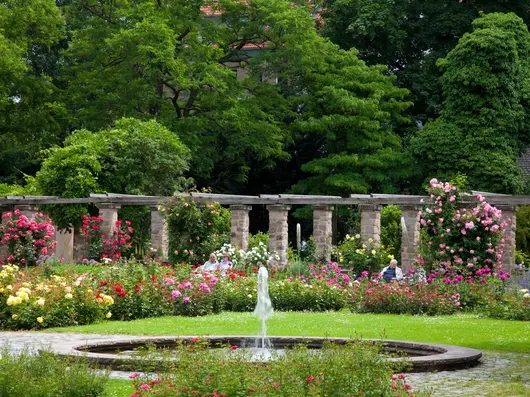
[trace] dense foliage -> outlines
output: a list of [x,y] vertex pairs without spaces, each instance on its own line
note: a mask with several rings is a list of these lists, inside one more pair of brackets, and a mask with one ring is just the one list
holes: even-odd
[[133,374],[136,391],[133,397],[154,396],[167,397],[176,395],[189,396],[235,396],[239,395],[282,396],[374,395],[388,397],[403,393],[410,397],[419,396],[406,381],[405,374],[395,374],[404,368],[404,363],[399,361],[392,364],[381,355],[380,347],[364,342],[356,341],[346,345],[325,344],[322,349],[322,354],[315,354],[307,346],[299,346],[293,349],[286,349],[285,353],[265,363],[252,362],[251,353],[238,351],[239,346],[224,346],[225,353],[221,355],[212,352],[201,338],[195,337],[188,343],[184,343],[176,347],[175,354],[178,358],[178,364],[153,379]]
[[418,167],[417,174],[426,177],[437,177],[450,180],[459,172],[466,173],[470,185],[477,190],[510,193],[521,193],[523,188],[520,170],[516,161],[522,149],[528,145],[528,101],[530,97],[530,83],[528,71],[530,66],[530,35],[524,22],[514,14],[487,14],[473,21],[473,31],[463,36],[455,47],[438,64],[444,73],[441,81],[445,98],[443,110],[439,118],[428,123],[413,139],[411,147]]
[[[113,128],[100,131],[96,133],[85,130],[76,131],[66,139],[64,147],[48,150],[46,159],[36,178],[36,182],[42,194],[69,197],[86,197],[93,192],[117,192],[130,194],[169,195],[179,188],[182,174],[188,168],[189,151],[180,141],[177,135],[153,120],[144,122],[133,119],[120,119]],[[64,206],[51,206],[47,210],[60,228],[78,225],[81,218],[86,212],[86,207],[81,205]]]
[[228,243],[230,232],[230,224],[231,216],[230,211],[224,208],[217,203],[212,203],[205,206],[199,206],[194,200],[190,200],[183,198],[178,198],[176,203],[167,207],[167,209],[161,208],[165,213],[171,238],[169,242],[169,254],[170,262],[175,263],[186,262],[184,263],[200,264],[204,263],[208,258],[209,254],[213,252],[224,243]]
[[32,397],[54,396],[59,397],[99,397],[104,395],[104,390],[108,380],[108,372],[97,370],[94,366],[87,364],[84,360],[76,358],[60,357],[49,352],[43,351],[38,354],[34,351],[27,349],[17,352],[10,351],[6,346],[0,350],[0,395],[7,397],[25,396]]

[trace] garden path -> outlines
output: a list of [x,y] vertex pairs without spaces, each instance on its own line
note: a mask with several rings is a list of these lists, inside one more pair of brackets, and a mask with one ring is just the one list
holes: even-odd
[[[485,352],[482,365],[465,370],[453,371],[442,371],[434,373],[419,373],[406,375],[409,381],[415,389],[422,388],[433,390],[433,396],[444,396],[479,397],[495,395],[491,393],[501,388],[503,397],[518,396],[529,396],[530,390],[530,354],[501,352]],[[113,340],[125,340],[131,337],[127,335],[109,335],[66,333],[23,332],[0,332],[0,346],[8,344],[13,351],[20,351],[25,348],[33,349],[57,345],[67,341],[77,341],[81,343],[100,339]],[[119,371],[111,371],[111,377],[127,379],[130,373]],[[509,390],[516,390],[513,393]]]

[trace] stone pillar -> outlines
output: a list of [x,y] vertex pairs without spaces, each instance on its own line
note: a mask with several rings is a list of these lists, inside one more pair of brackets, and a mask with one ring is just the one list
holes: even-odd
[[56,230],[55,235],[56,245],[54,250],[55,254],[63,263],[67,264],[74,263],[74,232],[73,227],[70,231],[64,230]]
[[401,249],[401,265],[403,272],[409,270],[416,261],[417,257],[417,252],[420,241],[420,207],[413,205],[401,205],[402,217],[401,222],[405,224],[406,230],[402,230]]
[[516,241],[516,213],[517,207],[509,205],[499,205],[495,206],[502,211],[502,221],[508,222],[506,228],[505,226],[504,244],[502,261],[503,269],[509,272],[513,271],[515,267]]
[[372,239],[374,243],[380,243],[380,212],[383,206],[379,205],[367,204],[362,204],[358,206],[361,213],[361,241],[364,243],[368,243],[368,239]]
[[284,267],[287,263],[288,235],[288,211],[290,210],[290,206],[286,205],[268,205],[267,209],[269,212],[269,252],[278,254],[280,258],[277,264],[280,267]]
[[29,221],[35,220],[36,214],[38,211],[38,207],[35,205],[17,205],[13,208],[16,210],[19,210],[21,215],[23,215],[27,217]]
[[168,225],[166,220],[162,212],[160,212],[156,206],[150,207],[151,213],[151,247],[156,249],[157,253],[161,254],[164,261],[168,260],[169,243],[168,230]]
[[244,251],[248,251],[249,225],[249,212],[252,208],[251,206],[243,205],[230,205],[231,215],[231,237],[230,241],[232,246],[235,246]]
[[118,204],[97,204],[99,211],[99,216],[102,218],[103,222],[101,226],[101,233],[102,233],[109,238],[112,237],[113,233],[115,230],[115,223],[118,219],[118,211],[121,206]]
[[322,259],[329,263],[331,256],[332,234],[332,224],[333,206],[323,205],[313,205],[313,234],[316,244],[316,248],[315,255],[318,260]]

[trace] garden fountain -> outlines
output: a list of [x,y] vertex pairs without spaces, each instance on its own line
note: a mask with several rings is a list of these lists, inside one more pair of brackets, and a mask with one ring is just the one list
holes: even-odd
[[270,347],[270,344],[266,344],[266,320],[272,316],[273,310],[272,303],[269,295],[268,286],[268,278],[269,278],[267,269],[261,265],[258,272],[258,279],[257,302],[254,312],[260,319],[261,325],[261,347],[258,342],[258,348],[260,347],[263,349]]
[[[297,337],[266,337],[266,322],[272,315],[273,309],[268,290],[268,270],[264,267],[260,267],[258,274],[258,298],[254,313],[259,317],[261,324],[261,333],[257,340],[253,337],[239,336],[208,336],[200,338],[207,344],[210,349],[218,349],[228,346],[241,348],[242,353],[249,352],[249,362],[259,362],[268,361],[282,355],[285,350],[303,344],[310,349],[320,349],[326,343],[345,345],[353,341],[349,338]],[[164,349],[172,348],[180,344],[191,345],[196,341],[197,337],[141,337],[124,340],[98,340],[83,344],[76,342],[64,342],[51,347],[53,352],[62,356],[84,356],[87,360],[116,369],[133,371],[146,364],[135,352],[149,346]],[[380,345],[382,350],[386,353],[406,356],[413,372],[422,372],[440,370],[451,370],[470,367],[478,364],[482,353],[474,349],[448,345],[435,344],[388,340],[367,340]],[[156,369],[156,358],[150,357],[148,363],[151,368]],[[386,360],[393,361],[403,360],[402,358],[389,356]]]

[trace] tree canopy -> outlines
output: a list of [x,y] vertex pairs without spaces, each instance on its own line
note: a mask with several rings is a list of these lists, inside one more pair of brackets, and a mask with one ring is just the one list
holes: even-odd
[[470,185],[477,189],[506,193],[518,193],[522,191],[522,181],[516,158],[529,143],[528,128],[528,105],[530,82],[528,72],[530,65],[530,34],[522,19],[512,13],[508,14],[494,13],[480,16],[473,24],[473,32],[465,35],[448,55],[437,63],[443,71],[442,83],[445,99],[441,117],[427,124],[413,139],[411,147],[418,165],[418,173],[427,177],[432,176],[451,178],[459,172],[465,173],[468,177]]

